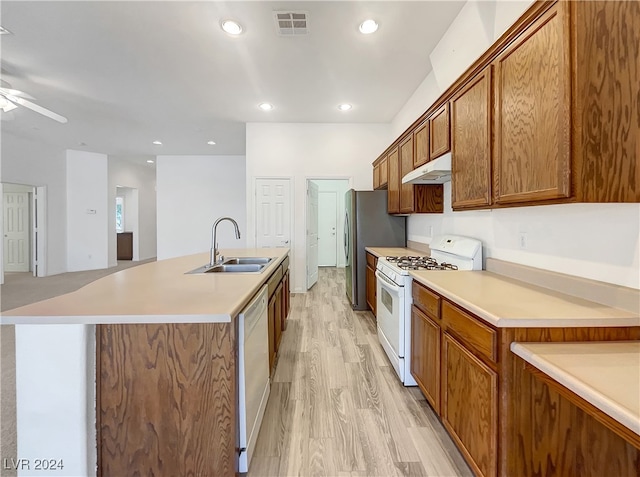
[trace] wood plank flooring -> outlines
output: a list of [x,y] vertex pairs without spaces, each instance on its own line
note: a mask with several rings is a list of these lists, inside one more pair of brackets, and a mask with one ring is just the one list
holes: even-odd
[[278,361],[272,382],[271,393],[249,471],[248,477],[316,477],[469,476],[473,475],[439,421],[417,387],[402,387],[377,338],[374,316],[369,312],[354,312],[346,300],[344,285],[344,269],[321,268],[318,282],[307,294],[293,294],[291,314],[281,342]]

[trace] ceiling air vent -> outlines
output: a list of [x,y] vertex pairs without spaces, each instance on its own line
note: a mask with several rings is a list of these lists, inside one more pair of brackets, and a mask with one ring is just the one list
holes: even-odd
[[308,29],[309,21],[307,12],[301,11],[273,11],[277,31],[280,36],[299,36],[308,34]]

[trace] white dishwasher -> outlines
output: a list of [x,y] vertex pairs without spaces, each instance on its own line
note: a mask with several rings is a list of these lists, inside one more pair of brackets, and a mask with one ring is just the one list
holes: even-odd
[[238,355],[239,387],[239,472],[247,472],[263,418],[270,391],[269,372],[268,339],[268,289],[265,285],[239,316],[239,351]]

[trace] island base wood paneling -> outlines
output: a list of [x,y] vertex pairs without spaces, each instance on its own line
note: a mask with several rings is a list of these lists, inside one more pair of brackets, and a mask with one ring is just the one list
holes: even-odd
[[[516,356],[515,361],[516,371],[514,379],[519,389],[519,406],[514,409],[517,414],[517,453],[515,457],[519,465],[517,475],[524,477],[545,476],[569,476],[592,477],[610,476],[623,477],[637,477],[640,473],[640,449],[613,431],[598,419],[603,413],[592,406],[587,412],[583,409],[591,405]],[[576,399],[582,401],[582,407],[575,404]]]
[[221,324],[161,324],[101,325],[97,327],[97,395],[98,477],[143,476],[211,476],[230,477],[235,475],[237,458],[236,445],[236,322]]
[[[613,476],[640,475],[640,461],[632,445],[598,422],[593,413],[585,412],[565,399],[561,402],[556,391],[543,389],[542,382],[534,383],[533,375],[524,369],[523,361],[509,350],[512,341],[525,342],[623,341],[640,339],[640,327],[615,327],[611,328],[539,328],[501,329],[499,353],[500,367],[499,434],[499,448],[498,475],[506,477],[515,475],[525,477],[550,476]],[[616,472],[616,459],[626,462],[622,467],[629,469],[630,452],[635,463],[635,473]],[[553,422],[547,421],[551,416],[542,417],[553,410]],[[604,468],[612,470],[601,474]],[[585,428],[581,423],[589,421]],[[570,429],[566,429],[568,421]]]

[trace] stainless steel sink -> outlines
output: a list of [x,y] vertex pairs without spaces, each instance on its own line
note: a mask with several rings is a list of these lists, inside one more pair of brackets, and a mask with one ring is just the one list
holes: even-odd
[[220,264],[212,266],[208,264],[187,272],[187,274],[216,273],[262,273],[274,259],[267,257],[231,257],[226,259]]
[[274,259],[267,257],[232,257],[224,260],[222,265],[237,264],[263,264],[265,265],[270,263]]
[[225,263],[213,266],[206,270],[205,273],[218,273],[223,272],[230,273],[252,273],[261,272],[266,266],[263,264],[230,264]]

